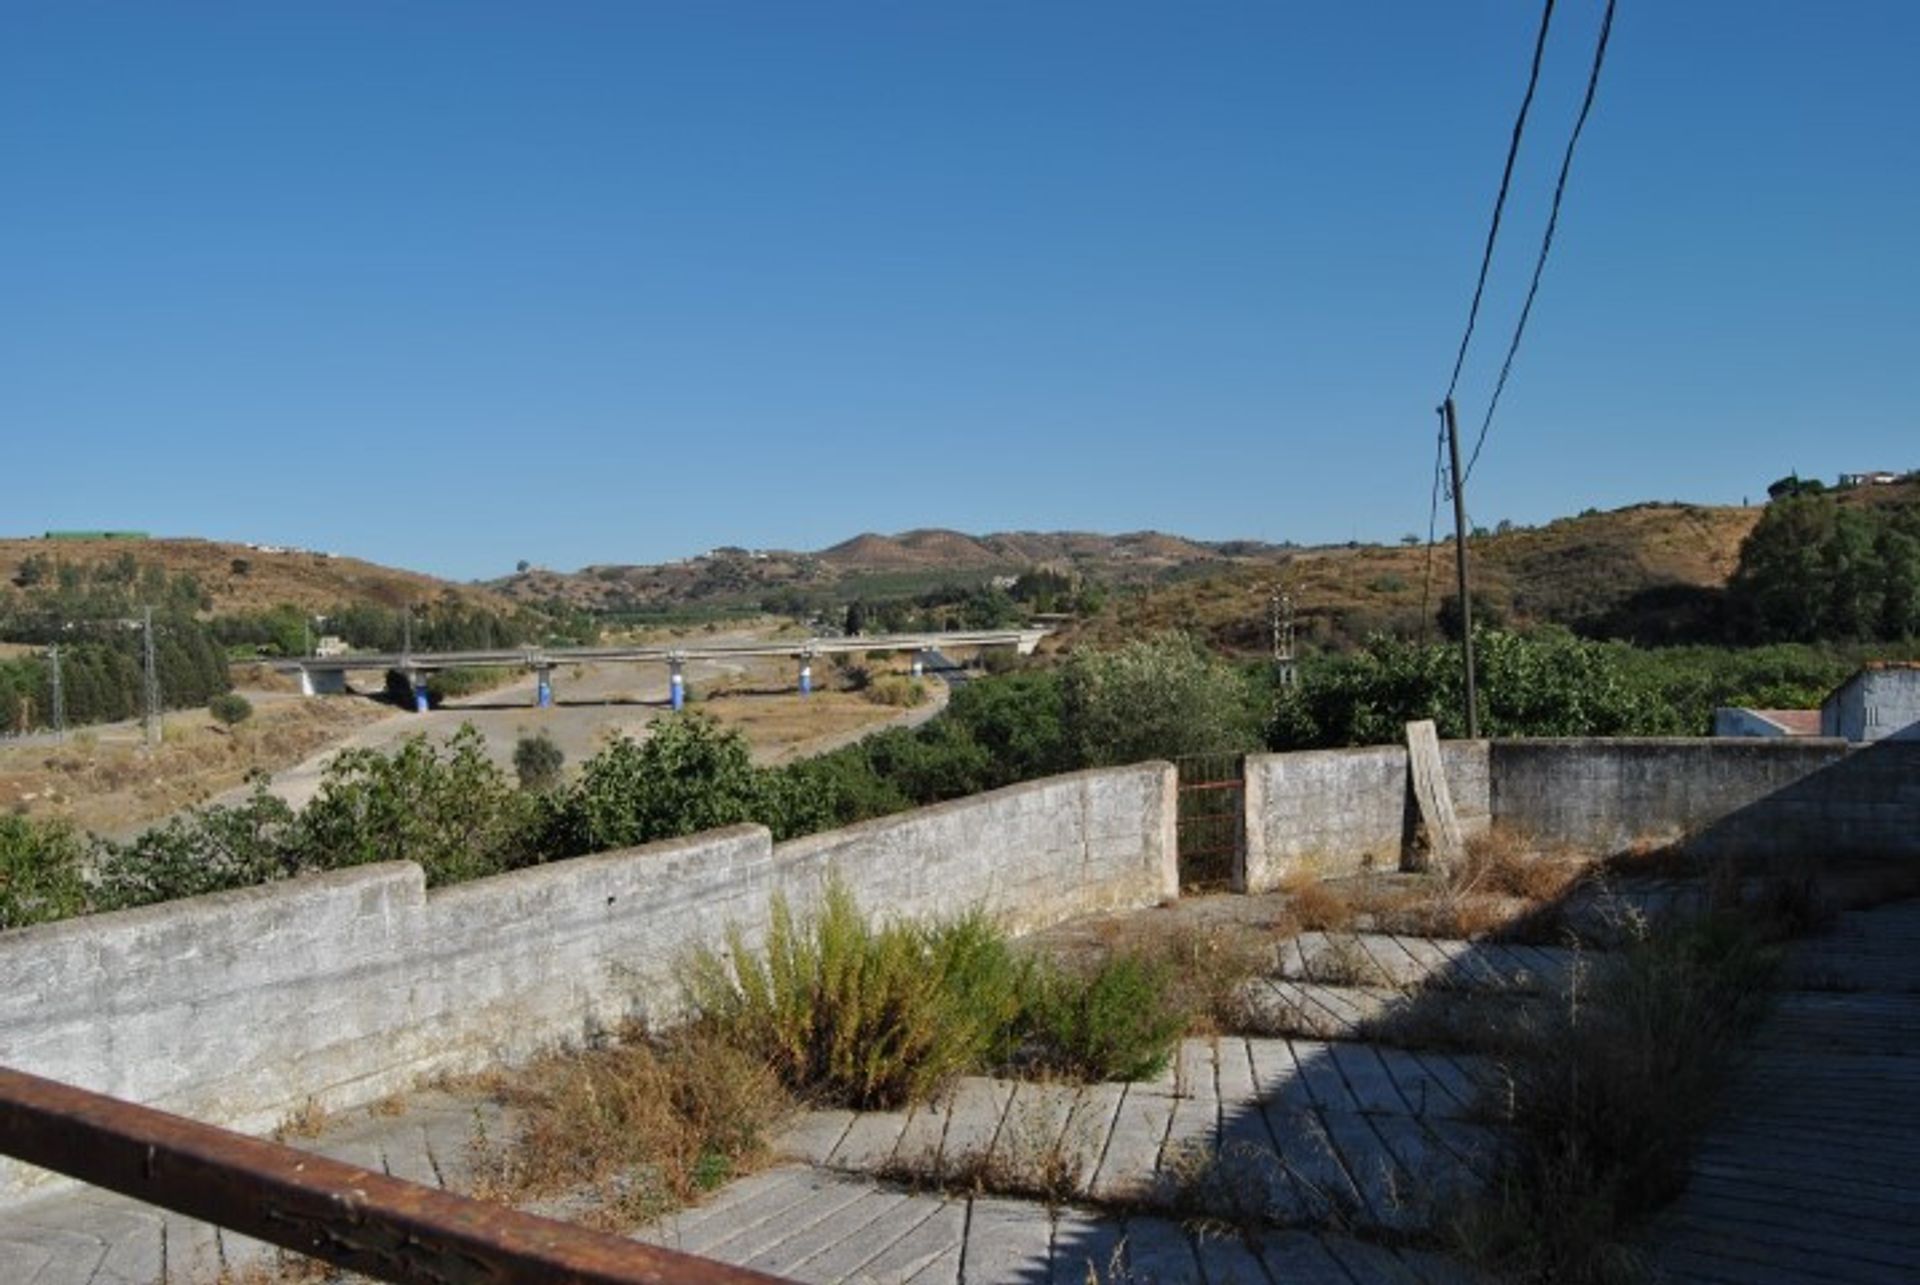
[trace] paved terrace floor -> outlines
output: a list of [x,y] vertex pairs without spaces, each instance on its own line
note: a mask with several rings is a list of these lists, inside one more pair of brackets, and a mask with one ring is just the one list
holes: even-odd
[[[1399,1247],[1483,1179],[1496,1141],[1472,1109],[1492,1072],[1482,1059],[1399,1046],[1368,1015],[1410,985],[1489,1008],[1533,1001],[1559,983],[1576,961],[1567,953],[1372,934],[1305,935],[1283,952],[1266,990],[1273,1027],[1308,1034],[1186,1041],[1168,1072],[1150,1083],[1082,1087],[968,1078],[945,1102],[905,1112],[809,1112],[781,1139],[782,1162],[636,1234],[640,1238],[809,1282],[1096,1282],[1462,1282],[1470,1274],[1441,1256]],[[1782,994],[1697,1161],[1689,1188],[1649,1235],[1649,1256],[1673,1280],[1902,1282],[1920,1277],[1920,902],[1844,916],[1835,932],[1796,949]],[[266,1247],[99,1192],[66,1192],[0,1215],[0,1281],[42,1285],[198,1283],[270,1258]],[[514,1122],[487,1101],[422,1093],[399,1115],[354,1114],[300,1145],[392,1175],[458,1190],[469,1181],[472,1137],[505,1138]],[[989,1190],[1045,1188],[1055,1202],[980,1195]],[[1235,1220],[1267,1228],[1248,1235],[1201,1229]]]
[[1779,1005],[1757,1034],[1751,1059],[1740,1071],[1693,1165],[1687,1190],[1666,1212],[1652,1236],[1653,1257],[1665,1277],[1677,1281],[1744,1283],[1841,1282],[1856,1284],[1920,1281],[1920,900],[1843,915],[1832,933],[1800,943],[1789,963]]

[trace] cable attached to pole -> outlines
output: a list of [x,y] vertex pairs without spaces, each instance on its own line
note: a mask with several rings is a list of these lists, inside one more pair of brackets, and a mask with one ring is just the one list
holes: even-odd
[[1550,208],[1550,212],[1526,297],[1466,467],[1466,477],[1470,477],[1479,458],[1512,368],[1534,304],[1553,241],[1575,151],[1594,103],[1615,13],[1616,0],[1608,0],[1602,21],[1583,101],[1564,153]]
[[1502,216],[1525,127],[1541,71],[1555,0],[1545,0],[1541,22],[1535,45],[1527,86],[1515,120],[1468,317],[1446,393],[1448,399],[1454,395],[1476,324],[1501,224]]

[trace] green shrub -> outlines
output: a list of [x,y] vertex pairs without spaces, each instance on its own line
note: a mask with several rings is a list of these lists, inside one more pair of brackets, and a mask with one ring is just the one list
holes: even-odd
[[208,708],[211,715],[221,723],[230,726],[240,723],[252,715],[253,707],[245,697],[237,693],[229,692],[215,696],[209,703]]
[[298,841],[302,863],[327,870],[373,862],[409,860],[422,865],[431,884],[438,885],[481,876],[524,864],[540,855],[530,849],[531,803],[489,758],[482,736],[468,723],[441,746],[421,736],[410,737],[390,755],[366,749],[343,751],[329,767],[318,794],[299,816]]
[[93,856],[98,884],[97,899],[102,909],[120,909],[263,883],[299,872],[309,863],[298,847],[293,809],[258,786],[245,804],[192,809],[123,843],[97,842]]
[[738,1046],[766,1059],[788,1086],[808,1096],[860,1108],[892,1107],[926,1099],[953,1077],[996,1060],[1008,1047],[1021,1004],[1023,970],[998,932],[979,914],[936,928],[894,923],[875,927],[864,917],[845,888],[833,884],[815,912],[797,921],[783,899],[774,905],[764,951],[753,951],[737,930],[730,935],[728,959],[707,950],[695,954],[687,970],[687,993],[704,1024]]
[[578,782],[553,803],[541,850],[549,858],[610,850],[762,819],[769,810],[767,774],[753,764],[743,736],[701,715],[690,715],[655,725],[643,743],[622,736],[584,764]]
[[1062,670],[1062,723],[1074,759],[1083,766],[1122,764],[1202,753],[1244,751],[1259,745],[1261,717],[1246,677],[1184,636],[1175,635],[1133,642],[1112,651],[1075,653]]
[[1043,968],[1031,980],[1024,1026],[1027,1040],[1022,1057],[1049,1071],[1084,1080],[1136,1080],[1156,1076],[1166,1065],[1189,1018],[1174,1000],[1171,974],[1166,965],[1134,954],[1113,955],[1085,974]]
[[516,743],[513,760],[515,769],[521,788],[528,791],[541,791],[549,789],[558,784],[565,760],[564,753],[546,731],[536,735],[520,737]]
[[36,822],[24,817],[0,814],[0,931],[68,917],[87,910],[88,892],[84,874],[84,847],[75,832],[63,822]]

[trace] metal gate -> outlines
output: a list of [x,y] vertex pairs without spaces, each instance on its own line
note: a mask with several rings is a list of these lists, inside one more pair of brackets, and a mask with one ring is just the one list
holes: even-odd
[[1223,890],[1234,885],[1244,851],[1245,826],[1244,783],[1244,756],[1236,753],[1187,756],[1177,760],[1178,780],[1177,824],[1180,882],[1182,890]]

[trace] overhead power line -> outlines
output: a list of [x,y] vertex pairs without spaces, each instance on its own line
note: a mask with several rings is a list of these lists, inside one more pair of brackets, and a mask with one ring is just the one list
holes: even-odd
[[1479,458],[1525,331],[1552,245],[1574,155],[1594,102],[1604,62],[1615,12],[1616,0],[1608,0],[1600,28],[1582,105],[1568,140],[1559,172],[1546,225],[1527,294],[1467,464],[1464,477],[1469,479]]
[[1525,92],[1514,125],[1492,216],[1469,314],[1447,390],[1447,397],[1454,396],[1475,327],[1491,265],[1513,172],[1539,77],[1556,0],[1545,0],[1542,17]]

